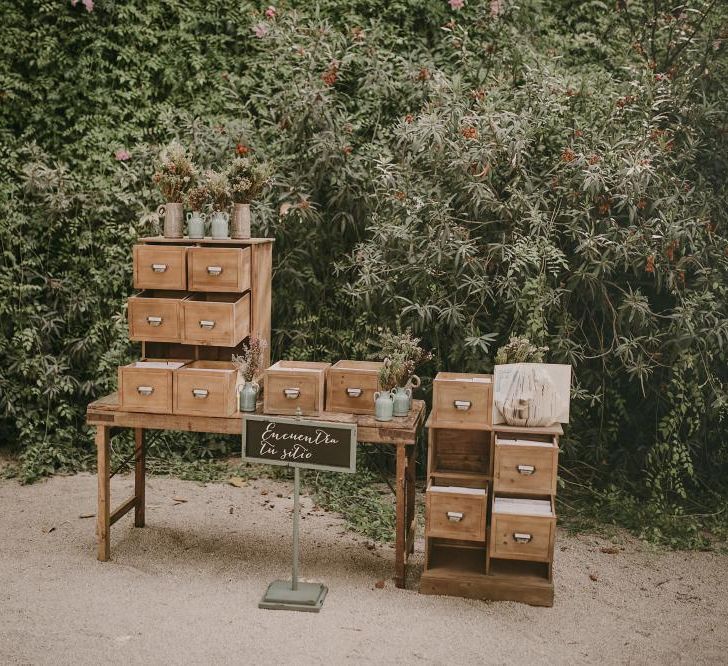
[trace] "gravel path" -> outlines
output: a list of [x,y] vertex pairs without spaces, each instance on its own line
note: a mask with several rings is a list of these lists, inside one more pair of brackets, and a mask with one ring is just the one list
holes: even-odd
[[[79,516],[95,512],[95,476],[57,477],[30,487],[0,480],[0,664],[258,664],[421,663],[446,664],[725,663],[728,650],[728,555],[656,551],[626,536],[618,546],[596,536],[558,536],[555,571],[556,599],[552,609],[417,594],[423,544],[419,542],[407,590],[396,590],[391,579],[394,551],[346,532],[341,518],[315,508],[310,498],[303,498],[302,547],[304,578],[330,586],[321,614],[261,611],[256,606],[269,581],[290,576],[291,485],[269,480],[249,481],[242,489],[224,484],[200,485],[168,478],[151,478],[147,488],[147,528],[135,530],[128,515],[112,528],[112,562],[99,564],[94,557],[94,519]],[[112,483],[116,503],[130,494],[131,478],[123,476]]]

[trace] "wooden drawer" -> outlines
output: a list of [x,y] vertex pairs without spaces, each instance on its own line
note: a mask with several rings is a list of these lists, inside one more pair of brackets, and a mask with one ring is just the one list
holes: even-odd
[[485,541],[486,525],[486,504],[487,490],[479,488],[465,488],[442,486],[430,486],[426,493],[426,537],[447,538],[481,542]]
[[326,373],[331,364],[327,363],[292,361],[279,361],[265,370],[264,411],[270,414],[295,415],[299,407],[302,415],[311,416],[318,416],[324,409],[325,387]]
[[357,414],[374,414],[374,394],[378,389],[378,373],[384,363],[378,362],[341,360],[329,368],[326,381],[326,410],[330,411]]
[[224,417],[233,415],[237,410],[236,392],[235,388],[237,372],[231,363],[224,361],[203,361],[197,360],[185,366],[174,373],[174,413],[187,415],[200,416]]
[[123,411],[169,414],[173,413],[173,373],[191,361],[181,360],[163,360],[145,359],[118,368],[118,389],[120,408]]
[[183,246],[167,246],[139,244],[133,247],[133,288],[140,289],[182,290],[187,290],[186,261],[186,254],[187,248]]
[[[496,558],[548,562],[552,560],[556,521],[553,499],[540,500],[494,497],[491,521],[490,556]],[[550,506],[550,515],[529,514],[528,502],[548,502]],[[520,507],[498,508],[501,499],[523,503]]]
[[475,428],[492,425],[492,375],[452,373],[439,372],[433,383],[433,398],[432,419],[437,426],[448,425],[469,426]]
[[128,298],[128,320],[130,340],[143,341],[180,342],[182,333],[182,300],[178,291],[145,290],[134,296]]
[[190,291],[217,292],[243,292],[250,289],[251,279],[251,251],[250,247],[238,248],[189,247],[187,251],[187,277]]
[[509,435],[496,435],[494,473],[494,490],[499,491],[526,494],[544,495],[556,493],[558,458],[558,448],[552,437],[549,442],[538,442],[525,436]]
[[225,347],[235,347],[250,334],[250,292],[242,295],[234,294],[192,294],[182,302],[183,314],[183,326],[182,343],[198,345],[209,345]]

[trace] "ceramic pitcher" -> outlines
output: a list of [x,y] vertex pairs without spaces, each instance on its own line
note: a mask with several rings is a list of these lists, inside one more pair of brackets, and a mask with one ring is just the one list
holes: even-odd
[[211,220],[211,236],[215,239],[225,239],[229,238],[229,213],[217,211],[213,213]]
[[231,228],[231,237],[235,239],[247,239],[251,237],[251,217],[250,204],[239,203],[235,203],[233,207],[233,212]]
[[167,238],[183,238],[183,224],[184,220],[183,213],[183,203],[166,203],[157,209],[158,216],[164,218],[163,235]]
[[393,404],[393,416],[407,416],[411,406],[411,400],[412,390],[408,387],[398,387],[392,390]]
[[374,393],[375,409],[375,419],[379,421],[390,421],[393,417],[393,413],[394,403],[392,394],[389,392],[380,392],[378,391]]
[[192,239],[200,239],[204,238],[205,228],[205,223],[206,215],[197,211],[187,212],[188,233],[188,237]]
[[246,381],[243,386],[239,394],[240,412],[255,412],[256,408],[256,404],[259,388],[258,384],[255,382],[250,382]]

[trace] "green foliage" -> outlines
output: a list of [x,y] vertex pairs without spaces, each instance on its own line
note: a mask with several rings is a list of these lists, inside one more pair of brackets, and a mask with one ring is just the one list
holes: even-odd
[[[131,248],[163,199],[151,181],[160,148],[176,138],[201,170],[219,168],[244,153],[276,166],[271,186],[252,205],[255,232],[276,237],[273,358],[367,358],[375,349],[379,328],[411,329],[437,357],[425,370],[491,370],[494,350],[516,334],[550,349],[550,361],[572,363],[576,380],[562,462],[594,492],[632,498],[638,520],[680,515],[697,527],[702,519],[687,504],[726,496],[728,382],[728,171],[726,6],[722,3],[697,0],[678,6],[643,0],[614,4],[534,0],[501,3],[504,11],[493,17],[490,2],[474,0],[457,12],[440,0],[281,2],[274,18],[266,17],[263,4],[212,0],[186,2],[97,0],[91,13],[69,2],[38,0],[5,6],[0,63],[0,249],[0,440],[22,452],[21,479],[86,467],[92,462],[93,444],[84,420],[86,403],[115,389],[116,367],[139,353],[127,340],[125,301],[131,290]],[[169,434],[160,439],[176,450],[200,452],[199,438]]]
[[548,351],[548,347],[538,347],[534,345],[525,337],[511,337],[507,343],[498,349],[495,358],[495,364],[499,365],[511,363],[539,363],[544,361],[544,354]]

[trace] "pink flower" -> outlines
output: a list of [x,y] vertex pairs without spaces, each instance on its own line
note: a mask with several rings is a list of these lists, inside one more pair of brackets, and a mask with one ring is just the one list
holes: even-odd
[[269,30],[268,26],[264,23],[259,23],[253,27],[253,32],[257,38],[263,38],[268,34]]
[[120,148],[115,151],[114,155],[117,161],[126,161],[131,158],[131,154],[124,148]]
[[271,19],[275,18],[277,12],[275,7],[271,5],[270,7],[269,5],[265,12],[266,17],[270,18]]
[[92,0],[82,0],[82,2],[87,11],[88,12],[92,12],[94,8],[94,1]]
[[459,10],[463,8],[464,6],[464,0],[449,0],[449,4],[452,10]]

